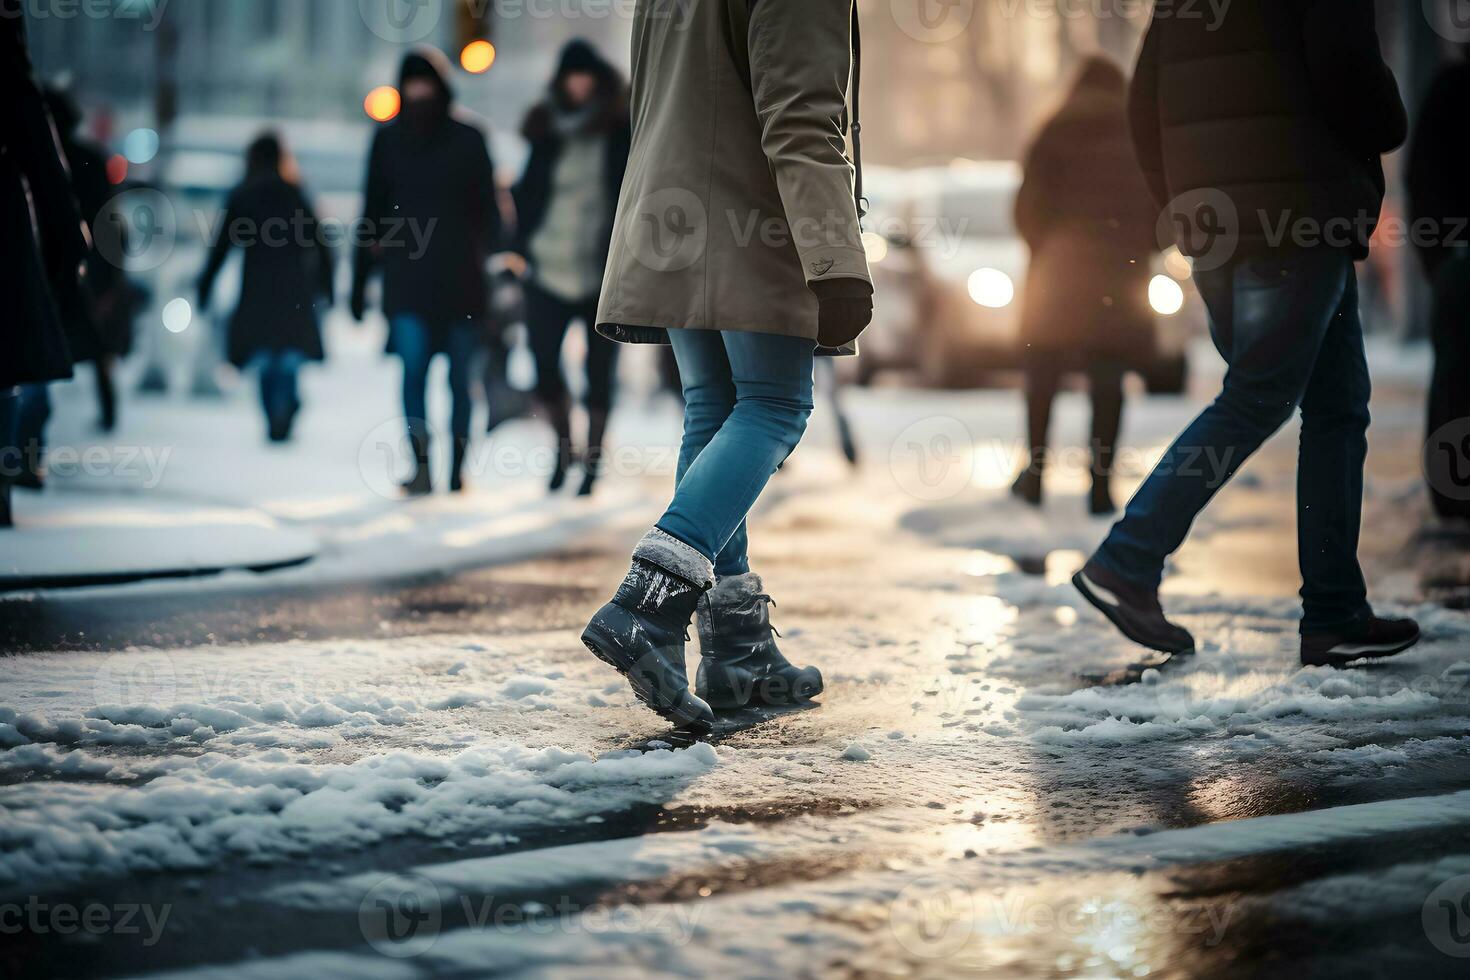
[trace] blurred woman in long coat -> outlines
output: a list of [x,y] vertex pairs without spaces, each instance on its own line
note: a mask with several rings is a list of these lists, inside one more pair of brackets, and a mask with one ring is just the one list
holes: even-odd
[[244,254],[239,303],[228,327],[228,357],[237,368],[259,361],[261,401],[271,442],[287,442],[299,407],[297,376],[303,362],[323,359],[319,315],[333,303],[332,256],[320,238],[317,218],[305,193],[295,179],[294,168],[278,137],[265,133],[247,149],[245,177],[232,194],[199,287],[200,309],[207,308],[216,278],[232,247],[240,247]]
[[564,47],[546,99],[530,111],[522,129],[531,149],[525,173],[514,189],[518,223],[518,251],[529,263],[525,286],[528,328],[537,368],[537,397],[549,417],[558,440],[557,459],[550,483],[553,492],[563,485],[573,456],[569,396],[561,365],[563,343],[571,320],[582,320],[587,340],[586,366],[588,427],[580,495],[591,495],[596,481],[615,388],[617,345],[596,332],[596,315],[617,205],[629,155],[631,132],[625,85],[617,70],[586,41],[573,40]]
[[1126,109],[1127,80],[1119,68],[1103,58],[1088,59],[1062,108],[1045,124],[1027,156],[1016,209],[1016,224],[1031,250],[1021,330],[1026,349],[1028,425],[1031,455],[1012,491],[1026,502],[1040,506],[1052,405],[1063,378],[1071,372],[1088,376],[1093,407],[1091,512],[1099,516],[1115,511],[1109,481],[1121,424],[1124,371],[1154,347],[1154,318],[1147,299],[1151,257],[1159,250],[1155,233],[1157,213],[1130,142]]
[[6,94],[0,101],[0,264],[14,288],[7,295],[5,316],[0,316],[0,527],[11,526],[10,486],[21,468],[20,447],[14,443],[19,386],[40,384],[71,377],[72,361],[56,304],[57,297],[70,297],[80,289],[79,274],[89,250],[89,242],[70,185],[67,169],[28,56],[21,0],[0,0],[0,90]]

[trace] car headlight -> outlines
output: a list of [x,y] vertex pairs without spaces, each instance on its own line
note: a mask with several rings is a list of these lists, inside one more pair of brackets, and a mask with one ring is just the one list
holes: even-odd
[[973,301],[979,305],[994,309],[1001,309],[1009,305],[1015,298],[1015,287],[1011,278],[1000,270],[988,267],[979,269],[972,273],[968,280],[968,292]]
[[1183,289],[1173,278],[1162,274],[1154,277],[1149,284],[1149,302],[1155,312],[1164,316],[1171,316],[1176,314],[1183,308],[1185,297]]

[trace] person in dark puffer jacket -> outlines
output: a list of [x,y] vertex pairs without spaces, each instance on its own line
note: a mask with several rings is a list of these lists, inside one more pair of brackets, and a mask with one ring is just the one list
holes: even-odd
[[1341,666],[1358,659],[1394,655],[1418,642],[1417,625],[1374,616],[1357,556],[1370,391],[1353,262],[1366,257],[1385,189],[1380,157],[1406,140],[1408,123],[1396,83],[1379,50],[1374,0],[1236,0],[1217,23],[1180,14],[1156,15],[1146,37],[1130,97],[1130,121],[1141,166],[1185,253],[1194,258],[1195,280],[1210,312],[1212,339],[1229,365],[1223,392],[1168,450],[1101,547],[1074,580],[1081,593],[1134,641],[1173,655],[1194,649],[1193,637],[1164,618],[1157,595],[1166,559],[1181,546],[1196,516],[1245,461],[1301,407],[1302,420],[1298,499],[1298,547],[1303,580],[1302,663]]

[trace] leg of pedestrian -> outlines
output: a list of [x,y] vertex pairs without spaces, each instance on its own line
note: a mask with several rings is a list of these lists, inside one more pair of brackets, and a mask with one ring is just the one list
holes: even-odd
[[1025,386],[1029,446],[1021,471],[1012,485],[1012,495],[1033,506],[1040,506],[1043,500],[1043,481],[1047,455],[1051,413],[1060,380],[1060,374],[1054,365],[1038,358],[1030,361],[1027,366]]
[[666,717],[691,727],[707,727],[714,718],[709,704],[689,690],[683,638],[700,599],[716,585],[713,559],[727,547],[772,475],[798,444],[812,409],[812,342],[775,335],[686,331],[673,334],[689,407],[679,483],[668,511],[637,549],[629,572],[614,599],[594,616],[582,638],[592,652],[628,676],[638,696]]
[[549,483],[550,491],[555,492],[564,487],[573,458],[571,427],[571,406],[561,362],[564,339],[572,314],[568,306],[532,282],[526,285],[527,327],[537,375],[536,395],[552,427],[556,441],[555,462]]
[[402,486],[405,495],[412,497],[427,495],[433,491],[430,469],[430,430],[427,417],[427,379],[432,356],[429,326],[419,317],[405,315],[393,318],[390,329],[393,350],[400,357],[403,367],[403,407],[409,447],[414,463],[414,473]]
[[1229,365],[1222,393],[1175,441],[1128,505],[1125,515],[1075,580],[1081,592],[1135,642],[1171,655],[1193,649],[1193,637],[1164,618],[1157,596],[1165,562],[1183,543],[1196,517],[1255,451],[1291,417],[1304,393],[1318,353],[1347,290],[1353,267],[1348,253],[1326,250],[1289,256],[1241,260],[1222,269],[1199,273],[1200,288],[1210,308],[1212,332]]
[[584,478],[578,492],[580,496],[591,496],[600,475],[606,434],[615,395],[618,349],[616,344],[601,336],[595,330],[595,308],[583,310],[579,315],[584,319],[587,342],[587,359],[586,363],[588,431],[583,458]]
[[1090,443],[1091,463],[1091,488],[1089,510],[1093,516],[1108,516],[1116,512],[1111,485],[1116,448],[1121,428],[1124,403],[1123,371],[1115,362],[1099,361],[1094,364],[1089,373],[1089,386],[1092,410],[1092,422]]
[[452,441],[450,491],[454,493],[462,492],[465,486],[463,472],[469,448],[474,409],[472,393],[472,376],[482,344],[482,334],[478,324],[467,323],[454,326],[449,330],[448,373],[452,404],[450,429]]

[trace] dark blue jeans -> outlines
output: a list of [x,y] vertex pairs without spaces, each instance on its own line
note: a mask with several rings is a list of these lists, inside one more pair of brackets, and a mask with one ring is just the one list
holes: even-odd
[[1364,579],[1357,559],[1371,387],[1364,347],[1354,267],[1349,253],[1327,249],[1274,257],[1242,259],[1217,270],[1196,272],[1196,281],[1210,313],[1212,339],[1229,366],[1221,395],[1181,434],[1137,493],[1095,557],[1104,567],[1143,586],[1157,587],[1166,558],[1182,545],[1196,516],[1255,451],[1301,407],[1302,421],[1297,490],[1299,559],[1303,581],[1303,633],[1342,629],[1369,614]]
[[[410,438],[427,438],[429,431],[427,416],[427,382],[430,365],[435,352],[433,330],[422,318],[410,314],[392,317],[390,327],[393,351],[401,357],[404,366],[403,385],[404,411]],[[482,330],[477,323],[468,322],[447,327],[445,348],[449,361],[449,381],[452,401],[451,434],[460,445],[468,440],[473,414],[471,383],[475,360],[482,341]]]
[[277,420],[295,413],[299,407],[299,395],[298,378],[300,369],[306,358],[302,352],[293,349],[264,352],[258,356],[260,367],[259,381],[261,404],[268,420]]
[[22,462],[21,449],[18,443],[18,421],[20,398],[20,387],[0,388],[0,482],[12,480],[19,475]]
[[713,559],[719,577],[749,573],[746,517],[771,477],[798,445],[813,408],[814,342],[797,338],[764,334],[680,329],[669,331],[680,372],[686,406],[675,498],[657,526]]

